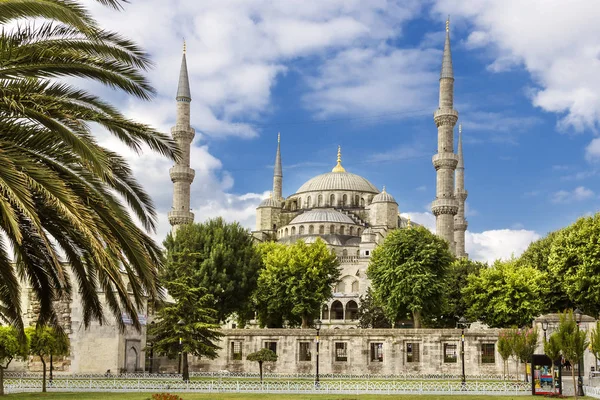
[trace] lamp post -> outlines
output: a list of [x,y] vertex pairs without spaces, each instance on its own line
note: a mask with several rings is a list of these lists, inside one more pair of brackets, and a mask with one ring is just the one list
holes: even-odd
[[541,324],[544,335],[544,342],[546,342],[547,338],[546,332],[547,330],[549,325],[547,320],[545,319],[541,321]]
[[[581,369],[583,368],[583,353],[582,353],[577,366],[578,370],[578,379],[577,392],[577,396],[584,396],[583,381],[581,373]],[[577,324],[577,336],[579,341],[579,335],[580,325],[582,318],[583,312],[577,307],[574,312]],[[584,351],[585,353],[585,348]]]
[[315,383],[315,387],[318,388],[320,384],[319,381],[319,336],[320,330],[322,326],[322,321],[318,318],[315,322],[316,336],[316,370]]
[[465,334],[464,336],[465,329],[469,329],[470,323],[462,315],[456,325],[456,326],[461,328],[461,358],[462,366],[461,389],[462,391],[466,391],[466,385],[465,364],[464,354],[465,338]]
[[[182,342],[181,331],[179,330],[180,335],[179,340],[179,349],[178,368],[178,374],[181,374],[182,354]],[[185,323],[181,318],[177,323],[177,324],[180,328],[184,326],[186,324]]]

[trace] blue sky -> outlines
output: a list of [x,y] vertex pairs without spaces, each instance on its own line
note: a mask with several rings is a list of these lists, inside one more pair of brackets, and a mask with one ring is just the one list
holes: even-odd
[[[520,253],[530,241],[598,210],[600,143],[598,131],[600,115],[599,36],[600,5],[592,1],[567,2],[547,0],[513,1],[290,1],[191,1],[135,0],[119,14],[91,3],[94,15],[110,29],[117,30],[138,42],[151,53],[157,66],[149,75],[159,94],[151,103],[134,101],[95,86],[123,108],[127,115],[167,130],[174,124],[176,86],[183,37],[187,42],[192,98],[192,124],[196,129],[192,165],[196,170],[192,203],[197,222],[219,214],[254,228],[254,208],[271,190],[277,132],[281,132],[285,195],[290,195],[307,179],[330,170],[335,164],[337,145],[342,145],[344,166],[394,195],[402,212],[431,227],[434,220],[428,204],[435,198],[435,171],[430,160],[436,149],[437,131],[431,115],[437,106],[438,83],[446,16],[450,13],[455,85],[455,103],[463,128],[469,229],[466,248],[474,258],[488,260]],[[169,227],[165,217],[171,205],[172,188],[168,176],[169,163],[147,152],[140,157],[128,154],[135,172],[152,195],[159,211],[160,226],[156,236],[161,241]],[[104,143],[125,151],[103,133],[99,134]]]

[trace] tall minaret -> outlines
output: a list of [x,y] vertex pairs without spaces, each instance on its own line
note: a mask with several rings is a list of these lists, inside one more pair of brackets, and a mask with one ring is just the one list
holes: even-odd
[[458,211],[454,219],[454,239],[456,248],[455,253],[458,258],[468,257],[468,255],[465,251],[465,234],[468,224],[465,218],[465,201],[469,193],[465,190],[464,179],[464,166],[462,142],[462,127],[459,123],[458,154],[458,163],[455,176],[455,197],[458,202]]
[[439,107],[434,113],[434,120],[438,129],[438,153],[431,159],[437,172],[436,183],[436,198],[432,203],[432,211],[436,218],[436,234],[447,240],[451,251],[455,253],[454,234],[454,217],[458,211],[458,204],[454,195],[454,174],[459,158],[454,154],[453,135],[453,130],[458,118],[458,113],[453,107],[453,88],[454,80],[450,45],[449,20],[446,20],[446,35],[440,79]]
[[275,200],[280,201],[283,199],[282,194],[282,169],[280,149],[280,133],[278,133],[277,142],[277,150],[276,154],[274,171],[273,184],[273,196]]
[[168,214],[169,221],[172,226],[172,232],[176,233],[177,229],[180,225],[192,223],[194,219],[194,215],[190,210],[190,187],[195,175],[195,171],[190,168],[190,145],[195,135],[195,131],[190,125],[190,106],[191,98],[187,67],[186,58],[186,46],[184,41],[183,53],[176,98],[177,109],[176,124],[171,130],[172,136],[177,142],[181,151],[181,159],[169,170],[171,179],[174,185],[172,210]]

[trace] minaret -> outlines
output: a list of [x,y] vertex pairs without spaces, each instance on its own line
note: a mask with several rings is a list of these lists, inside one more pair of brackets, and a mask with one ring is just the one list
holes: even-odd
[[458,163],[455,176],[455,197],[458,202],[458,211],[454,219],[454,237],[456,249],[455,253],[458,258],[468,257],[468,255],[465,251],[465,234],[468,224],[465,218],[465,201],[468,195],[464,185],[464,166],[462,142],[462,127],[459,123],[458,151]]
[[277,142],[277,148],[275,162],[273,182],[273,196],[275,200],[279,201],[283,200],[282,193],[282,169],[280,147],[280,133],[278,133]]
[[454,195],[454,174],[459,158],[454,154],[453,135],[453,130],[458,118],[458,113],[453,107],[453,89],[454,81],[450,45],[449,20],[446,20],[446,35],[440,79],[439,107],[434,113],[434,120],[438,130],[438,153],[432,157],[432,161],[436,171],[436,198],[432,203],[432,211],[436,218],[436,234],[447,240],[451,251],[455,253],[454,234],[454,217],[458,211],[458,204]]
[[171,130],[171,134],[177,142],[181,151],[181,159],[169,170],[171,179],[174,185],[172,210],[168,214],[169,221],[172,227],[172,231],[174,234],[180,225],[192,223],[194,219],[194,215],[190,210],[190,204],[191,200],[190,191],[190,187],[195,175],[195,171],[190,168],[190,145],[195,135],[195,131],[190,125],[190,106],[191,98],[186,59],[186,46],[184,41],[183,53],[176,98],[177,109],[176,124]]

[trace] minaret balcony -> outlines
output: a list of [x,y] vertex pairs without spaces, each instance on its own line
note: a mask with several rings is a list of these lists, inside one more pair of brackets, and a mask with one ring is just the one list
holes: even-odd
[[457,231],[466,231],[468,226],[468,222],[466,220],[458,221],[455,218],[454,225],[454,230]]
[[172,226],[192,223],[194,219],[194,214],[189,211],[183,211],[173,210],[168,213],[168,217],[169,221]]
[[436,170],[438,170],[442,168],[447,169],[455,169],[458,163],[458,156],[453,153],[446,152],[442,153],[435,154],[432,158],[432,162]]
[[442,199],[437,199],[432,202],[432,213],[436,216],[444,214],[456,215],[458,211],[458,201],[454,199],[448,198],[440,198]]
[[191,143],[195,136],[195,130],[188,126],[182,124],[178,124],[171,128],[171,133],[172,137],[176,140],[181,140],[186,143]]
[[434,120],[437,126],[448,125],[454,126],[458,119],[458,111],[452,108],[439,108],[434,111]]
[[189,167],[181,166],[173,166],[169,171],[172,182],[184,182],[191,183],[194,179],[195,175],[195,171]]

